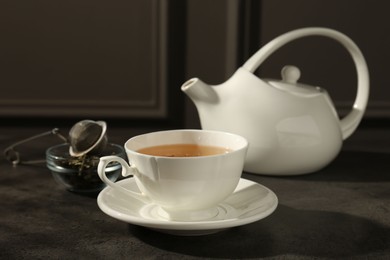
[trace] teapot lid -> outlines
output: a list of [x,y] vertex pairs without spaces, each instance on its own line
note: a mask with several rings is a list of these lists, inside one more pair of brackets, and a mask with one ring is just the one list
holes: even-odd
[[267,80],[268,83],[278,89],[294,94],[301,96],[305,96],[306,97],[320,94],[324,92],[324,89],[300,83],[297,83],[298,79],[299,79],[301,74],[299,68],[289,65],[287,65],[282,68],[281,72],[282,80],[278,81],[279,80]]

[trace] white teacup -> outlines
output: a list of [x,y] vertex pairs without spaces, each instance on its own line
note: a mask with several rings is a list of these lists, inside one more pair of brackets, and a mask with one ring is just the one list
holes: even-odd
[[[98,173],[101,179],[112,188],[125,193],[130,196],[144,200],[147,199],[159,206],[159,215],[171,220],[190,221],[212,218],[218,213],[217,205],[226,199],[235,189],[241,177],[248,145],[247,140],[240,136],[225,132],[201,130],[171,130],[150,133],[133,137],[126,142],[124,146],[131,166],[124,160],[116,156],[106,156],[101,158],[98,167]],[[112,160],[122,163],[122,176],[133,175],[141,193],[126,189],[108,179],[105,174],[105,168]],[[175,154],[188,144],[194,146],[206,148],[210,155],[193,156],[193,147],[187,146],[189,154],[182,157],[168,157],[173,155],[180,156]],[[168,154],[158,155],[150,155],[142,153],[141,149],[148,148],[153,149],[152,153],[156,153],[156,146],[164,146],[163,153],[167,151],[170,145],[176,145]]]

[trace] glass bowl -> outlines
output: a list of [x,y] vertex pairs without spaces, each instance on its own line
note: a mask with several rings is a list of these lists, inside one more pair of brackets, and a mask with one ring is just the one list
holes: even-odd
[[[106,185],[106,184],[102,182],[97,172],[97,167],[101,156],[114,155],[118,156],[126,160],[126,154],[123,147],[109,142],[103,152],[99,156],[93,155],[86,155],[79,157],[72,157],[69,153],[69,144],[62,144],[50,147],[46,151],[46,165],[51,171],[53,178],[60,184],[64,186],[68,190],[74,192],[85,192],[89,193],[101,191]],[[106,168],[106,174],[109,179],[113,181],[117,180],[121,173],[121,165],[116,162],[111,162]]]

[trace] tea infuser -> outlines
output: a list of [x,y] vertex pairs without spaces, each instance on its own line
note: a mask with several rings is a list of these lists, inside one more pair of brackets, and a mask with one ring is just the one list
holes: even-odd
[[76,123],[69,132],[69,137],[67,138],[61,134],[59,129],[55,128],[49,131],[26,138],[11,145],[4,150],[4,154],[7,161],[11,162],[15,166],[19,164],[33,164],[44,163],[45,159],[35,160],[22,160],[19,152],[15,148],[20,145],[24,144],[33,140],[50,135],[54,135],[61,139],[65,143],[69,143],[70,145],[69,152],[72,157],[80,157],[89,153],[94,154],[98,154],[102,152],[108,143],[107,134],[106,136],[107,126],[104,121],[83,120]]
[[106,133],[107,129],[106,122],[102,121],[82,120],[74,125],[69,132],[69,136],[70,144],[69,152],[72,156],[79,157],[88,153],[94,154],[98,154],[103,151],[106,146],[108,142]]

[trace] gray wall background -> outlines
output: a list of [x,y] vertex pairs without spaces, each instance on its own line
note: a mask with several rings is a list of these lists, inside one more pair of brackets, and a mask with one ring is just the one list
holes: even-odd
[[[180,98],[175,109],[185,109],[182,127],[199,127],[197,113],[192,103],[180,91],[180,82],[195,76],[211,84],[218,84],[225,81],[251,55],[265,43],[283,33],[300,27],[321,26],[336,29],[351,37],[361,49],[367,60],[371,78],[371,95],[366,115],[367,119],[390,119],[390,95],[387,62],[390,58],[390,26],[388,15],[390,2],[362,0],[351,1],[299,0],[219,0],[209,1],[190,0],[184,1],[182,12],[181,24],[169,22],[179,1],[166,0],[96,1],[86,0],[55,2],[47,0],[34,1],[22,0],[5,0],[0,2],[0,116],[7,119],[22,117],[43,117],[72,118],[76,117],[107,118],[158,120],[175,116],[175,110],[168,109],[169,104]],[[356,92],[356,74],[348,53],[334,41],[320,37],[311,37],[292,42],[273,55],[263,64],[258,72],[259,77],[280,78],[280,69],[286,64],[295,64],[302,70],[301,82],[323,87],[330,93],[341,115],[346,113],[353,102]],[[168,44],[177,39],[183,40],[183,51],[176,51]],[[177,71],[178,63],[172,66],[172,60],[176,60],[180,55],[183,69]],[[181,27],[186,28],[173,36],[172,31]],[[171,75],[177,80],[166,80]],[[249,23],[246,15],[250,16]]]

